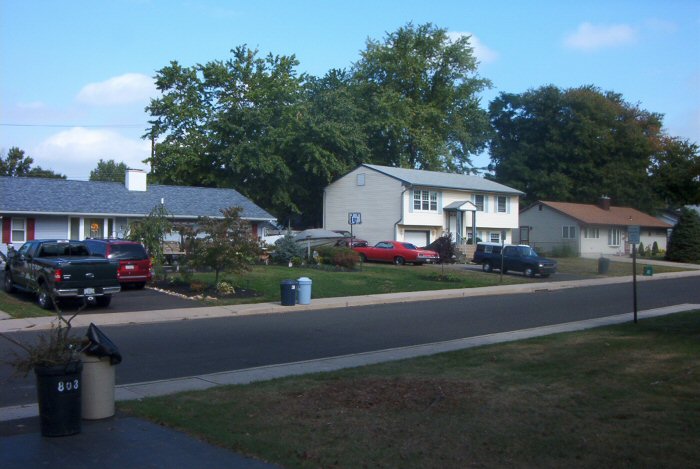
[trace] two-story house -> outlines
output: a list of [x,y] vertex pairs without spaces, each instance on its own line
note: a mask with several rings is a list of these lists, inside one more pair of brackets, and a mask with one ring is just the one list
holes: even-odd
[[[410,242],[418,246],[424,246],[446,233],[450,233],[457,244],[465,244],[475,236],[483,241],[510,242],[514,231],[518,229],[519,198],[523,193],[517,190],[477,176],[389,167],[370,164],[363,164],[354,170],[327,186],[324,191],[323,210],[324,228],[332,230],[352,230],[354,235],[374,243],[384,240],[394,240]],[[358,223],[350,225],[351,218]]]

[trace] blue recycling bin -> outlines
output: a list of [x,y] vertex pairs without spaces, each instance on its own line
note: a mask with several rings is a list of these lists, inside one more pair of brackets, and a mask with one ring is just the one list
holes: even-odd
[[289,279],[280,281],[281,297],[281,305],[286,306],[294,306],[296,303],[296,281]]
[[312,280],[306,277],[302,277],[297,280],[298,288],[298,303],[303,305],[310,304],[311,300]]

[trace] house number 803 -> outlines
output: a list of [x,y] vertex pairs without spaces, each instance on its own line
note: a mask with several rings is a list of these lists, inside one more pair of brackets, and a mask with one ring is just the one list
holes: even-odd
[[57,387],[58,392],[70,391],[79,389],[79,379],[75,379],[71,381],[59,381]]

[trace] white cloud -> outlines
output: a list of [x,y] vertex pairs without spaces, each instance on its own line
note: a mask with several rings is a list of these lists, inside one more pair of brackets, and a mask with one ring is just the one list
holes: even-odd
[[628,25],[620,25],[598,26],[586,22],[579,25],[577,31],[568,35],[564,41],[565,46],[569,48],[587,51],[591,51],[603,48],[612,47],[634,43],[637,38],[637,33],[636,29]]
[[99,160],[113,160],[118,163],[123,161],[129,168],[150,169],[142,161],[150,156],[150,142],[135,138],[130,138],[110,130],[99,130],[77,127],[54,134],[45,140],[34,149],[30,153],[36,164],[59,173],[64,174],[70,179],[88,179],[91,171],[95,169]]
[[464,36],[470,36],[469,42],[474,51],[474,55],[481,64],[494,63],[499,57],[498,53],[481,42],[477,36],[469,32],[448,32],[447,35],[453,42]]
[[77,101],[94,106],[110,106],[127,104],[142,101],[147,101],[150,97],[155,97],[158,93],[152,78],[146,75],[134,73],[130,73],[115,77],[102,82],[96,83],[91,83],[83,87],[77,95]]

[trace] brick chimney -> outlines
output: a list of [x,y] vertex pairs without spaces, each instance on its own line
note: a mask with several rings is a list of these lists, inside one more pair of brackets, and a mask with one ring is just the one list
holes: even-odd
[[601,209],[608,211],[610,210],[610,199],[609,197],[604,195],[599,198],[599,204],[598,204]]
[[147,191],[147,176],[145,171],[136,169],[127,169],[125,176],[125,184],[126,188],[130,191],[139,191],[143,192]]

